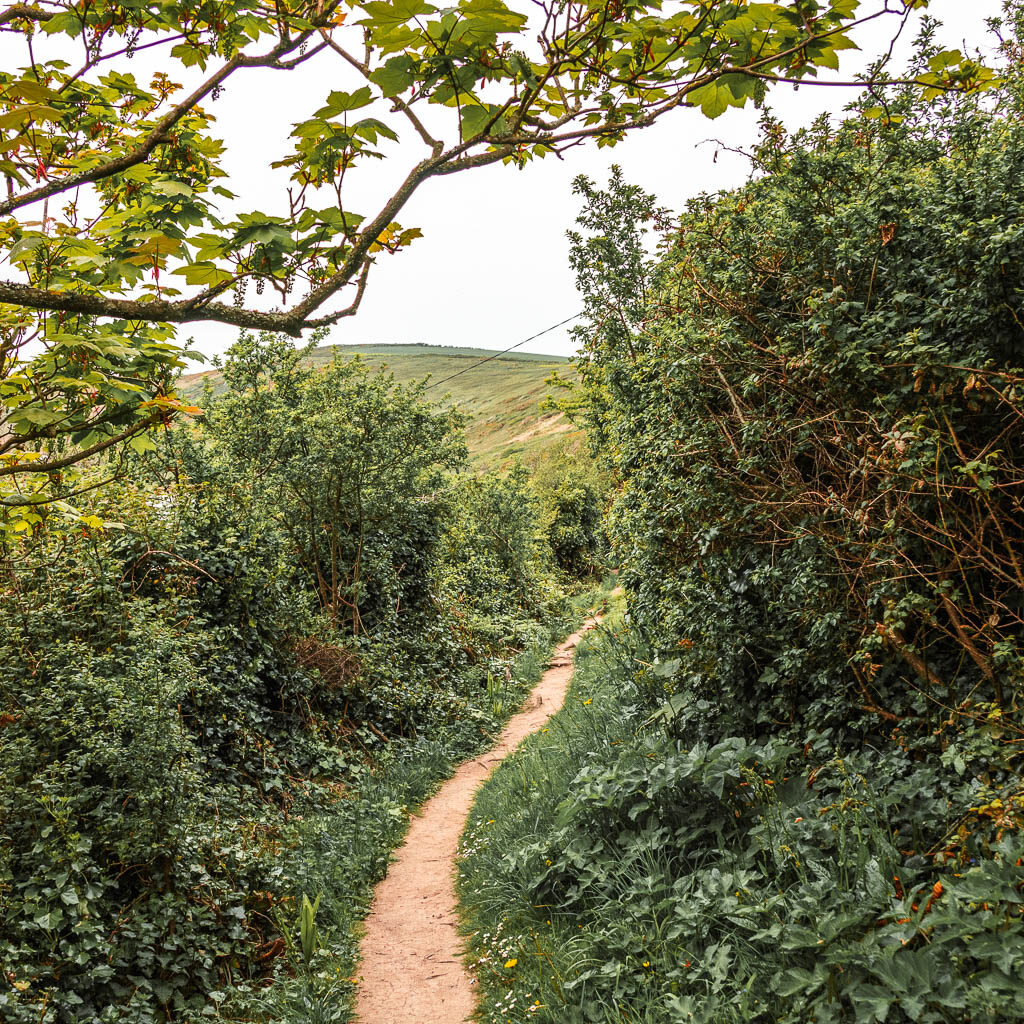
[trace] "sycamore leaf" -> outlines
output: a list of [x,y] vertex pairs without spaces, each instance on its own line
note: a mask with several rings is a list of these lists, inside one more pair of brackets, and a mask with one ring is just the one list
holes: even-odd
[[396,96],[410,88],[415,81],[415,66],[411,57],[406,54],[400,54],[388,59],[383,66],[371,73],[370,78],[381,90],[383,97],[390,98]]
[[395,0],[395,2],[383,2],[383,0],[372,0],[361,5],[367,16],[359,23],[374,29],[387,29],[399,27],[417,16],[433,14],[438,9],[422,0]]
[[333,118],[345,112],[361,108],[370,104],[373,99],[372,93],[369,87],[363,86],[354,92],[332,91],[328,96],[327,103],[315,112],[314,118]]
[[172,273],[184,277],[187,283],[191,285],[204,285],[209,286],[219,284],[234,277],[232,273],[217,266],[211,262],[203,261],[175,269]]
[[34,103],[17,107],[0,114],[0,129],[5,129],[15,125],[18,125],[30,120],[43,121],[59,121],[62,117],[61,112],[50,106],[44,104]]

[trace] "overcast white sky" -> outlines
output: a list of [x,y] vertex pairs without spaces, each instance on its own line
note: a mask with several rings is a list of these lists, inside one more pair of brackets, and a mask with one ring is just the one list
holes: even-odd
[[[759,113],[749,108],[730,111],[712,123],[695,110],[683,109],[613,148],[576,150],[562,162],[548,157],[521,170],[500,165],[426,183],[401,215],[402,225],[422,227],[425,236],[404,252],[378,260],[359,314],[335,327],[330,340],[339,343],[419,342],[502,349],[572,315],[580,305],[568,263],[566,235],[579,206],[571,191],[571,180],[581,172],[603,182],[612,163],[621,164],[628,179],[656,194],[663,203],[677,210],[691,196],[740,184],[749,174],[746,160],[718,147],[703,140],[716,137],[729,146],[749,146]],[[270,72],[266,91],[248,79],[245,96],[227,90],[215,107],[227,140],[234,142],[235,130],[242,124],[251,138],[237,158],[240,174],[249,158],[249,175],[272,128],[289,124],[289,98],[272,91],[281,81]],[[985,18],[1000,12],[999,0],[933,0],[928,11],[944,23],[941,39],[947,46],[989,46]],[[771,94],[770,105],[793,128],[807,123],[823,110],[839,112],[853,94],[844,89],[779,87]],[[846,79],[887,46],[894,21],[880,20],[859,33],[861,52],[844,52],[839,76]],[[523,347],[523,351],[572,354],[566,327]],[[232,339],[230,332],[204,327],[193,331],[199,348],[207,355],[224,348]],[[268,181],[267,206],[272,207],[273,188]],[[906,42],[916,33],[908,26]]]
[[[498,165],[426,182],[399,216],[404,227],[420,226],[425,236],[399,255],[380,254],[358,316],[342,321],[330,336],[333,343],[428,343],[503,349],[564,319],[579,309],[565,238],[579,208],[570,183],[581,172],[603,183],[613,162],[622,165],[627,179],[654,193],[664,205],[678,210],[690,196],[739,185],[748,175],[748,161],[706,140],[718,139],[727,147],[748,147],[756,135],[758,112],[751,107],[709,121],[694,109],[681,109],[612,149],[578,148],[561,161],[551,157],[530,163],[524,170]],[[297,73],[250,71],[235,79],[210,109],[229,151],[225,164],[233,191],[243,194],[246,207],[274,214],[286,213],[281,191],[287,177],[267,165],[288,151],[291,123],[308,115],[331,88],[355,88],[353,80],[336,79],[342,66],[334,53],[315,56]],[[1000,0],[932,0],[927,12],[945,23],[940,38],[946,46],[990,47],[985,19],[1000,12]],[[769,105],[792,129],[808,123],[823,110],[839,113],[854,93],[847,89],[785,86],[769,92]],[[383,199],[423,154],[412,141],[386,147],[390,159],[373,163],[354,184],[367,202],[356,210],[374,212],[373,194]],[[848,79],[887,47],[897,18],[878,19],[854,35],[862,50],[842,52],[839,78]],[[236,334],[230,327],[196,324],[181,329],[179,338],[191,336],[206,359],[226,349]],[[523,347],[523,351],[572,354],[567,327]],[[124,68],[146,78],[154,66],[141,55]],[[905,32],[900,48],[905,55],[917,30],[912,24]],[[0,57],[24,62],[5,45]]]

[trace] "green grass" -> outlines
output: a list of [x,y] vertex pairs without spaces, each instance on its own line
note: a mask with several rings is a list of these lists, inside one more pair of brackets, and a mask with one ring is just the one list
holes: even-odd
[[[602,751],[611,751],[630,736],[635,726],[617,714],[622,668],[609,665],[610,650],[602,634],[620,623],[622,598],[615,598],[601,627],[584,638],[578,649],[572,682],[563,708],[543,730],[526,739],[516,752],[504,761],[478,795],[461,843],[458,888],[473,970],[482,991],[481,1020],[496,1024],[525,1021],[565,1024],[570,1021],[621,1020],[615,1007],[593,1018],[567,986],[595,954],[595,937],[574,914],[560,912],[557,907],[534,905],[528,883],[543,863],[542,853],[558,817],[559,809],[581,767]],[[615,966],[643,973],[639,957],[636,964]]]
[[[400,383],[427,378],[436,383],[457,374],[453,379],[432,388],[427,397],[453,405],[470,418],[466,432],[471,458],[482,468],[502,468],[518,457],[529,464],[553,448],[582,451],[585,446],[583,432],[573,427],[558,412],[541,412],[539,405],[550,390],[545,382],[556,369],[566,379],[575,379],[576,369],[566,357],[528,353],[509,353],[475,366],[494,353],[483,349],[399,344],[393,345],[325,346],[310,354],[313,364],[325,364],[336,352],[347,358],[357,356],[373,367],[390,371]],[[185,376],[185,391],[195,397],[202,377],[210,377],[216,394],[218,371]]]
[[808,750],[771,741],[751,743],[738,737],[688,744],[678,738],[650,686],[661,681],[627,631],[604,631],[583,641],[567,703],[548,726],[502,763],[478,796],[462,840],[457,890],[481,1003],[477,1017],[487,1024],[716,1024],[996,1024],[1024,1020],[1024,990],[1017,947],[1022,937],[1024,836],[1011,829],[956,870],[899,849],[916,828],[942,834],[944,826],[930,811],[928,766],[864,751],[808,760]]

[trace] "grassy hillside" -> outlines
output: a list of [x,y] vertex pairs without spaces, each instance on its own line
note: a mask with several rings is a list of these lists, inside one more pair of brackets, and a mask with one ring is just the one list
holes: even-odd
[[[529,463],[555,447],[571,450],[583,447],[583,433],[567,422],[561,413],[541,412],[539,405],[548,390],[544,381],[556,368],[564,377],[575,378],[575,369],[566,357],[525,353],[509,353],[480,364],[495,353],[482,349],[403,344],[367,346],[327,346],[315,350],[310,357],[316,363],[328,362],[336,352],[345,357],[357,356],[372,366],[391,371],[399,382],[430,377],[432,389],[427,396],[450,403],[471,418],[466,433],[473,460],[488,468],[508,464],[516,455]],[[203,377],[212,377],[216,391],[217,370],[185,377],[186,390],[195,394]]]

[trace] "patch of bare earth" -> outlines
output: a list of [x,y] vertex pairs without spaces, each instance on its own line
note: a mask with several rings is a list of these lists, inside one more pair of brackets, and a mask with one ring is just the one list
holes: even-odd
[[537,425],[512,437],[511,442],[525,442],[535,437],[567,432],[573,429],[573,424],[566,422],[558,422],[564,418],[564,412],[559,412],[553,416],[540,420]]
[[572,673],[573,651],[584,633],[597,623],[589,618],[582,628],[557,647],[547,669],[520,712],[512,718],[492,750],[464,763],[412,821],[406,840],[376,891],[362,944],[362,961],[357,999],[357,1020],[362,1024],[463,1024],[470,1021],[475,1005],[474,992],[463,964],[463,946],[458,934],[454,877],[458,846],[475,793],[502,759],[512,752],[527,735],[538,730],[562,706]]

